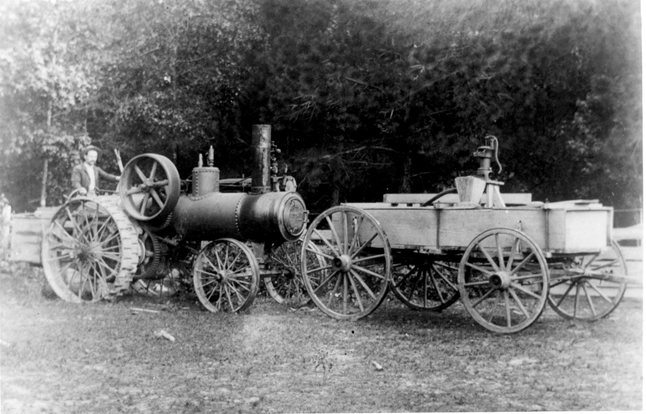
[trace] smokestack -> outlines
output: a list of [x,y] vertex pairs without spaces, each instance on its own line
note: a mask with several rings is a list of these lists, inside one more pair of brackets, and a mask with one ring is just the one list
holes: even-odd
[[260,194],[269,192],[271,188],[270,175],[270,161],[271,139],[271,125],[253,125],[252,130],[252,145],[254,149],[254,169],[252,173],[251,189],[251,193],[256,194]]

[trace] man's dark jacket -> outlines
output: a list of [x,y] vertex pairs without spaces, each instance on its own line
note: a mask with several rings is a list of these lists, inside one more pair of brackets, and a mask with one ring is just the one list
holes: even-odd
[[[72,171],[72,176],[71,178],[73,190],[77,190],[83,187],[87,190],[89,190],[90,181],[90,177],[88,173],[85,168],[84,163],[75,166]],[[100,168],[95,165],[94,167],[95,179],[95,187],[96,189],[100,188],[99,183],[99,179],[102,178],[112,182],[117,182],[118,178],[115,176],[107,173]]]

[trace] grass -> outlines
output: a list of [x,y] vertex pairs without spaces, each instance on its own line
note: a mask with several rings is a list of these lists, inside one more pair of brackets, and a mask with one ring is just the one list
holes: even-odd
[[[494,335],[476,325],[459,303],[438,315],[410,311],[392,297],[367,319],[351,323],[333,320],[316,310],[292,310],[261,296],[245,315],[207,313],[192,299],[162,301],[135,295],[121,297],[117,302],[78,306],[43,297],[29,282],[7,274],[0,279],[0,370],[1,412],[5,414],[27,412],[101,413],[134,412],[140,413],[281,412],[365,412],[642,410],[642,299],[626,299],[610,317],[593,324],[565,321],[548,309],[535,325],[516,335]],[[154,334],[162,328],[176,339],[173,343]],[[132,307],[159,311],[156,313],[133,311]]]

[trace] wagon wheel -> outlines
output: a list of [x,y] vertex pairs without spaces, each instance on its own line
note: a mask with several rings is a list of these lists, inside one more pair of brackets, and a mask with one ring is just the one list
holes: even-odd
[[610,249],[599,253],[576,256],[557,266],[552,265],[550,288],[548,299],[549,305],[560,315],[565,318],[589,321],[596,321],[610,314],[619,304],[626,290],[627,284],[625,280],[621,278],[627,275],[627,266],[619,247],[617,243],[613,241]]
[[99,197],[92,199],[83,197],[71,200],[60,208],[54,216],[44,234],[42,245],[42,262],[45,275],[54,292],[63,300],[71,302],[93,302],[103,299],[112,298],[126,290],[131,282],[138,259],[137,235],[129,219],[117,205],[117,199],[113,197]]
[[161,155],[155,154],[142,154],[130,160],[124,168],[120,182],[119,191],[123,205],[129,216],[141,221],[163,221],[173,210],[179,198],[181,183],[177,169],[169,159]]
[[[279,303],[299,307],[306,305],[310,302],[310,298],[308,294],[301,275],[301,262],[302,240],[284,243],[272,250],[269,257],[272,263],[281,273],[277,276],[268,276],[264,278],[264,283],[271,297]],[[307,259],[313,268],[326,266],[322,256],[307,251]],[[319,251],[317,246],[311,242],[308,247],[311,251]]]
[[253,253],[245,244],[233,239],[220,239],[210,243],[203,248],[195,259],[193,270],[193,283],[200,302],[211,312],[217,312],[221,311],[236,312],[245,310],[252,304],[258,290],[259,282],[259,266]]
[[[379,306],[387,294],[391,271],[391,258],[388,240],[380,225],[371,215],[360,209],[348,206],[338,206],[327,210],[316,218],[308,230],[303,243],[302,256],[307,258],[311,254],[315,255],[322,261],[301,260],[302,273],[307,291],[314,302],[325,314],[337,319],[350,319],[354,320],[367,316]],[[311,244],[316,244],[318,249],[311,248]]]
[[536,321],[544,309],[549,289],[549,271],[544,255],[535,243],[526,234],[512,229],[498,228],[488,230],[477,236],[468,246],[459,265],[458,280],[458,287],[461,298],[469,314],[482,326],[492,331],[500,333],[514,333],[526,328]]
[[428,311],[440,311],[450,306],[459,299],[459,293],[457,285],[457,279],[458,269],[456,264],[442,261],[425,260],[412,265],[396,266],[393,271],[392,286],[393,292],[397,298],[413,310]]

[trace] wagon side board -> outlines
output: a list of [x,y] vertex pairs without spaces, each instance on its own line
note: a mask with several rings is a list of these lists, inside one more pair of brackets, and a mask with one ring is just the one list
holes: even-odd
[[518,207],[489,209],[466,207],[449,207],[445,208],[394,206],[388,203],[349,203],[345,205],[362,208],[378,220],[388,237],[392,249],[412,249],[430,253],[440,253],[447,250],[464,250],[477,235],[492,228],[510,228],[519,230],[527,234],[544,252],[564,254],[601,251],[611,244],[612,207],[561,205],[557,207]]
[[38,209],[33,213],[21,213],[12,215],[10,223],[10,253],[9,260],[16,262],[25,262],[36,265],[41,265],[41,253],[42,235],[59,207],[47,207]]

